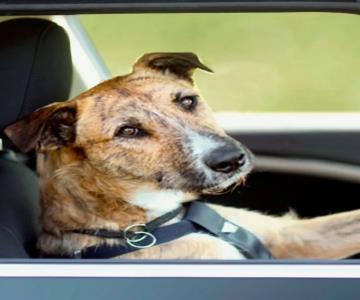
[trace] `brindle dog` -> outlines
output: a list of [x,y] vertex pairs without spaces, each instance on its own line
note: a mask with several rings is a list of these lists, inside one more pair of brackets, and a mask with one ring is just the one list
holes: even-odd
[[[251,169],[252,155],[244,146],[226,134],[215,121],[207,104],[199,95],[193,84],[192,75],[196,67],[211,72],[193,53],[152,53],[144,56],[135,64],[132,73],[106,81],[89,90],[70,101],[52,104],[36,111],[26,118],[7,127],[6,134],[23,152],[36,148],[41,188],[41,215],[42,231],[38,244],[40,251],[47,255],[70,254],[87,246],[118,243],[113,239],[107,239],[68,232],[74,229],[95,228],[123,230],[131,224],[144,223],[201,195],[222,193],[242,182]],[[277,258],[342,258],[360,252],[360,210],[304,220],[288,216],[275,217],[241,209],[212,205],[219,213],[256,234]],[[121,257],[127,258],[202,259],[238,259],[242,257],[233,246],[215,237],[197,233],[191,234],[169,243],[137,251]]]

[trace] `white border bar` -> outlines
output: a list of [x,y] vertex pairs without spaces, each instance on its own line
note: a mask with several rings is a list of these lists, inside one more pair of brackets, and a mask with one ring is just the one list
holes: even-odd
[[261,113],[222,112],[216,112],[215,115],[219,123],[226,130],[230,132],[285,132],[308,131],[356,131],[360,130],[360,113],[323,113],[319,112],[309,113],[287,112]]
[[220,265],[212,264],[112,264],[90,264],[85,262],[77,264],[42,264],[0,264],[0,277],[101,277],[124,278],[158,278],[162,277],[185,278],[360,278],[360,265],[303,265],[299,264],[291,265],[282,264],[274,265],[225,264]]

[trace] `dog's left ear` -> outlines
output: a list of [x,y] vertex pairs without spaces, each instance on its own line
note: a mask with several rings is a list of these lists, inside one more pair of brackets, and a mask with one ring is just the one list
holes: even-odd
[[191,78],[195,69],[198,68],[208,72],[213,72],[210,68],[204,65],[199,59],[195,53],[150,53],[143,56],[137,61],[133,67],[134,71],[141,69],[150,69],[165,73],[169,72],[183,79],[192,80]]

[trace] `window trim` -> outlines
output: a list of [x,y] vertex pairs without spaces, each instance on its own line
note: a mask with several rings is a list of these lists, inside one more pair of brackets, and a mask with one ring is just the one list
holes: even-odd
[[38,277],[57,278],[61,277],[72,278],[85,277],[108,278],[222,278],[348,278],[360,278],[360,262],[355,260],[344,261],[336,262],[299,260],[295,262],[285,261],[269,261],[247,260],[235,262],[233,261],[193,261],[189,262],[153,261],[134,261],[108,260],[104,261],[72,260],[59,262],[59,260],[36,260],[36,262],[30,260],[8,261],[2,260],[0,263],[0,278],[19,277],[23,278],[30,277]]
[[326,1],[286,1],[282,0],[274,1],[198,1],[187,1],[187,2],[176,0],[159,2],[153,1],[141,2],[120,0],[104,3],[89,2],[85,3],[56,3],[30,4],[19,3],[21,4],[7,3],[7,1],[0,2],[0,14],[24,15],[45,14],[71,14],[94,13],[166,13],[211,12],[333,12],[356,13],[360,13],[360,3],[356,1],[336,1],[332,0]]
[[215,112],[215,116],[220,125],[231,134],[244,132],[248,133],[265,132],[285,132],[289,133],[300,132],[331,131],[342,132],[360,131],[360,112],[311,112],[307,113],[299,112],[264,112],[246,113],[233,111],[235,112]]

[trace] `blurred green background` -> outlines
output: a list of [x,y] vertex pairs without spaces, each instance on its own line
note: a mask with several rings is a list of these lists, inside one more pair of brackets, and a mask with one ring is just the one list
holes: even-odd
[[208,74],[200,71],[196,72],[196,81],[203,95],[216,111],[360,111],[360,105],[360,16],[347,14],[315,13],[257,13],[237,14],[192,14],[98,15],[81,16],[80,19],[113,75],[127,74],[136,58],[147,52],[166,51],[189,51],[197,53],[205,63],[214,70],[215,74]]

